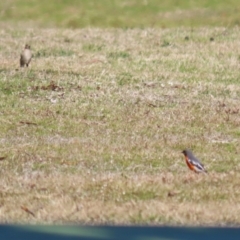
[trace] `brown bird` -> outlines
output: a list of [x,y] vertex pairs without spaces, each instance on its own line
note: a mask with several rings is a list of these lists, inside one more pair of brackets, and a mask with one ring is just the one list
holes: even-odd
[[27,68],[31,60],[32,56],[31,50],[30,49],[30,45],[26,44],[24,49],[20,56],[20,67],[24,67],[26,65]]

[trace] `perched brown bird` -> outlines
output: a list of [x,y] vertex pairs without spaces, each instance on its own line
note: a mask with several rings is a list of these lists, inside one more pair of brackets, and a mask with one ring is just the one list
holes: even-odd
[[26,64],[27,68],[31,60],[32,56],[31,50],[30,49],[30,45],[26,44],[24,49],[20,56],[20,67],[24,67]]

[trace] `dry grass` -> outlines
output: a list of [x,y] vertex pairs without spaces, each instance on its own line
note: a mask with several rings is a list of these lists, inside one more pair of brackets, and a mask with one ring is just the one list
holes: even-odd
[[[8,156],[1,161],[0,222],[50,223],[65,222],[132,224],[182,224],[193,225],[240,224],[239,163],[239,110],[240,85],[239,80],[239,61],[240,37],[239,28],[211,28],[189,29],[185,28],[132,30],[104,29],[61,30],[57,29],[17,29],[9,27],[1,30],[0,56],[1,60],[0,81],[0,122],[1,156]],[[209,175],[196,175],[188,171],[181,154],[182,148],[190,147],[206,166]],[[35,56],[28,69],[19,69],[19,55],[26,42],[31,44]]]

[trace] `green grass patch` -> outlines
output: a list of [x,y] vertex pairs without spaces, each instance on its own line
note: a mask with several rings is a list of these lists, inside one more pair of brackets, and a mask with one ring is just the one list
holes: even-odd
[[74,0],[64,1],[54,0],[50,2],[45,0],[40,1],[36,0],[32,1],[28,0],[17,0],[11,1],[7,0],[0,3],[1,13],[0,20],[7,21],[15,23],[20,21],[28,24],[33,22],[39,26],[53,26],[70,28],[93,27],[107,27],[130,28],[139,27],[137,28],[152,27],[165,27],[188,26],[188,27],[209,25],[214,26],[228,26],[239,25],[240,21],[239,14],[239,3],[237,0],[225,1],[214,1],[210,0],[198,1],[182,0],[184,1],[166,0],[160,2],[157,0],[148,1],[142,0],[137,1],[133,0],[104,0],[100,1],[92,0],[86,0],[78,1]]

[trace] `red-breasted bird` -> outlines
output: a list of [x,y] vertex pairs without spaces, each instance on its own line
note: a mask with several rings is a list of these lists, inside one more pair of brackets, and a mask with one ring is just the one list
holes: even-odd
[[207,173],[206,169],[205,169],[203,164],[197,159],[189,149],[186,149],[181,152],[184,154],[186,163],[190,170],[195,171],[193,172],[198,173],[202,172]]

